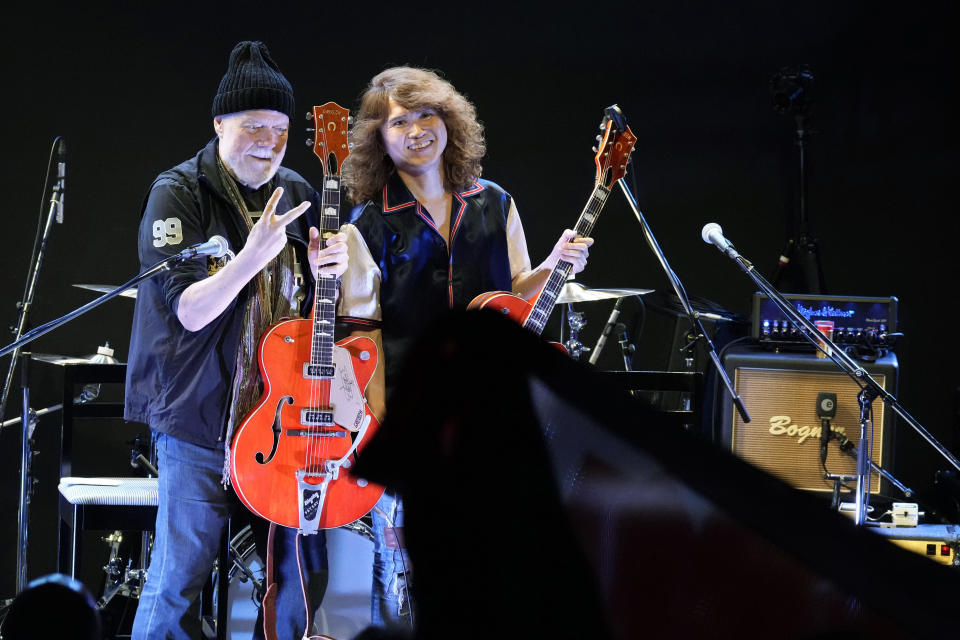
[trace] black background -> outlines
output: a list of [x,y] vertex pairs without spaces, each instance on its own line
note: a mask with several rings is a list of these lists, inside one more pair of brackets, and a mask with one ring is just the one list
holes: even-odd
[[[192,155],[213,136],[210,104],[233,44],[242,39],[263,39],[295,89],[299,112],[331,99],[353,108],[368,79],[388,65],[407,64],[437,68],[476,104],[489,141],[483,175],[507,188],[519,203],[534,264],[542,260],[563,228],[573,224],[593,186],[593,137],[604,107],[618,102],[638,140],[635,153],[636,197],[669,260],[690,293],[747,315],[754,286],[733,264],[698,238],[702,225],[714,220],[768,278],[788,237],[798,198],[798,162],[793,119],[773,111],[767,80],[780,67],[809,64],[816,78],[807,156],[809,225],[818,242],[829,293],[900,298],[900,401],[942,442],[953,447],[957,350],[953,337],[957,269],[951,255],[959,229],[951,189],[956,173],[956,128],[952,116],[955,44],[949,41],[946,12],[916,3],[883,9],[867,2],[692,2],[576,6],[479,3],[460,9],[417,3],[374,5],[219,3],[132,5],[108,3],[63,9],[38,5],[5,22],[2,49],[5,228],[0,275],[0,323],[15,324],[41,204],[45,202],[44,173],[53,138],[63,135],[69,151],[65,221],[52,230],[30,319],[36,326],[94,299],[94,293],[71,286],[76,283],[118,284],[137,274],[136,231],[141,201],[154,175]],[[618,189],[595,227],[596,244],[580,283],[593,287],[670,288]],[[107,340],[125,362],[133,303],[121,297],[34,342],[33,351],[78,356],[92,353]],[[38,492],[31,526],[31,577],[54,570],[57,414],[39,422]],[[13,592],[19,474],[19,428],[0,434],[1,595]],[[896,472],[906,482],[922,489],[946,463],[909,428],[900,428]],[[285,163],[316,183],[319,165],[304,143],[306,121],[294,120]],[[32,388],[35,409],[60,401],[56,367],[37,364]],[[581,306],[589,322],[583,341],[593,345],[613,303],[607,301]],[[617,350],[608,347],[600,366],[619,368]],[[19,410],[18,387],[8,403],[7,419]],[[650,332],[646,341],[670,339]]]

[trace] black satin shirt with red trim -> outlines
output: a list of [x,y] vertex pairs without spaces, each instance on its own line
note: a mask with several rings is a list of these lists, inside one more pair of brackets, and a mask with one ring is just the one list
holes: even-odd
[[[382,314],[382,330],[388,390],[412,344],[431,320],[451,308],[464,309],[475,296],[490,291],[511,291],[512,279],[507,228],[512,197],[496,184],[480,179],[470,189],[454,194],[451,208],[450,251],[428,212],[416,201],[396,173],[384,189],[382,197],[357,206],[351,212],[349,222],[356,226],[380,272],[379,300]],[[350,321],[349,315],[340,319]]]

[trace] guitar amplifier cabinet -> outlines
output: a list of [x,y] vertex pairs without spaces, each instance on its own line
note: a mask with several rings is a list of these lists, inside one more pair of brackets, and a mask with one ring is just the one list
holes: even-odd
[[[860,438],[860,413],[857,397],[860,387],[831,360],[806,353],[782,353],[741,346],[727,353],[723,358],[724,367],[752,418],[748,424],[744,422],[726,393],[722,393],[721,442],[737,455],[799,489],[824,492],[833,491],[833,481],[825,479],[820,460],[821,419],[817,415],[817,397],[820,392],[836,393],[836,416],[831,419],[831,430],[842,433],[852,445],[843,450],[837,438],[831,439],[825,466],[830,473],[854,476],[856,472],[856,452]],[[873,401],[873,438],[871,459],[881,467],[892,473],[895,430],[893,413],[879,398]],[[890,353],[872,363],[859,363],[883,388],[897,395],[898,363],[894,354]],[[871,474],[870,493],[887,492],[886,481],[874,470]]]

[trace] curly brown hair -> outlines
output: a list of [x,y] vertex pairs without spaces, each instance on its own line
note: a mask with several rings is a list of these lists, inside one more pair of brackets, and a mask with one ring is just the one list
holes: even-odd
[[481,162],[486,150],[482,126],[477,120],[475,107],[447,81],[431,70],[402,66],[386,69],[375,76],[362,96],[352,135],[352,149],[342,168],[343,183],[351,200],[358,204],[373,198],[382,191],[395,167],[384,146],[380,129],[388,117],[390,98],[409,110],[435,109],[446,127],[448,139],[443,155],[444,187],[449,191],[462,191],[468,189],[480,175],[482,170]]

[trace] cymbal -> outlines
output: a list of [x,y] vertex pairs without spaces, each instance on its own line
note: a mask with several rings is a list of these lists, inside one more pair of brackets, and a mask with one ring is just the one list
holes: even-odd
[[[108,293],[117,288],[115,286],[107,285],[85,284],[75,284],[72,286],[79,288],[95,291],[103,293]],[[137,287],[133,287],[120,292],[119,295],[121,296],[135,299],[137,296]]]
[[93,356],[87,357],[76,357],[53,354],[34,353],[30,356],[35,360],[61,365],[74,364],[85,364],[94,363]]
[[644,295],[652,292],[654,289],[604,288],[596,288],[590,289],[574,281],[567,281],[564,285],[557,299],[557,303],[572,303],[593,301],[639,295]]
[[54,354],[32,353],[31,358],[35,360],[47,362],[60,365],[77,364],[121,364],[120,361],[113,357],[114,351],[108,343],[97,348],[97,353],[80,357],[76,357]]

